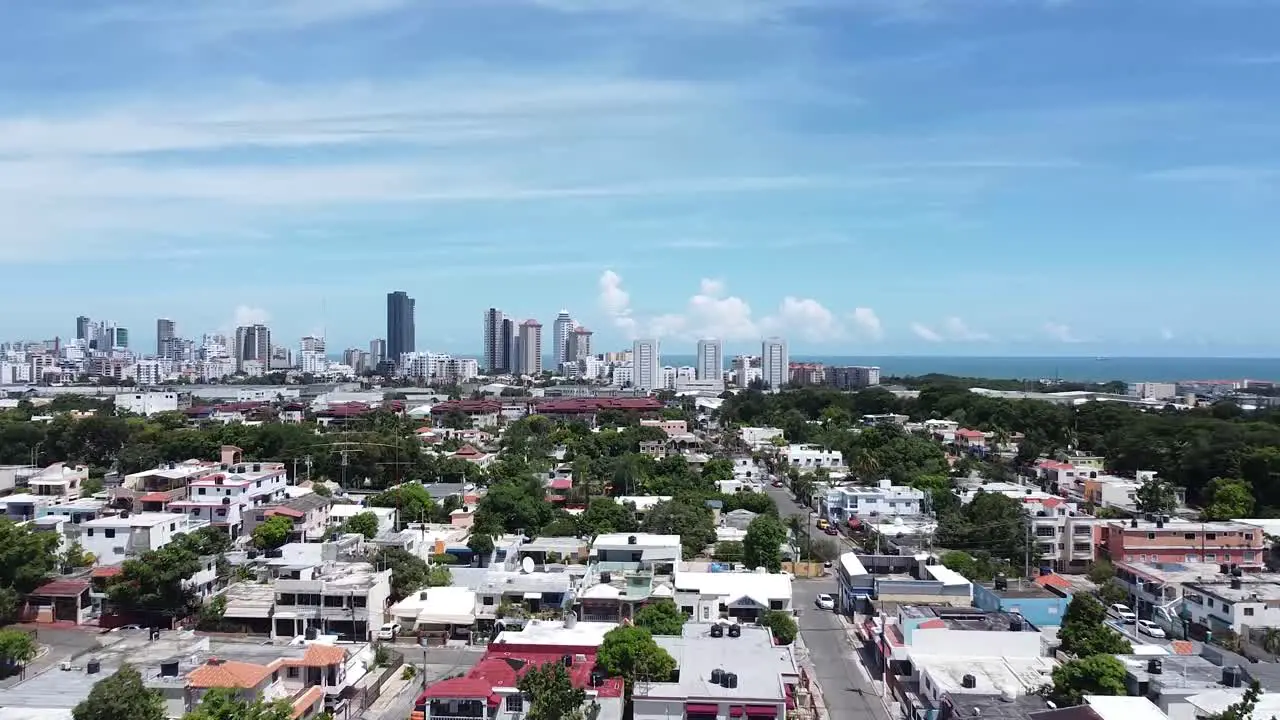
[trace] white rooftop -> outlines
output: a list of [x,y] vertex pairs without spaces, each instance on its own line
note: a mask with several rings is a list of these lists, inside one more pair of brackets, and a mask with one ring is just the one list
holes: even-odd
[[458,624],[467,625],[474,622],[475,592],[465,587],[433,587],[413,593],[391,607],[390,614],[397,618],[410,616],[414,616],[417,623],[425,625],[438,624]]
[[725,597],[731,602],[743,597],[748,597],[767,608],[771,599],[790,599],[792,595],[792,577],[785,573],[739,572],[698,572],[678,571],[673,579],[676,591],[695,591],[705,595],[713,595]]
[[[753,700],[771,704],[785,700],[785,682],[795,682],[799,673],[790,647],[774,646],[768,631],[760,627],[742,625],[740,637],[729,637],[728,632],[718,638],[710,636],[711,623],[691,623],[684,624],[682,636],[656,636],[654,640],[675,659],[680,672],[678,683],[645,683],[635,689],[635,698],[668,698],[691,702],[725,700],[748,702]],[[737,686],[729,689],[710,681],[714,670],[733,673],[738,676]]]
[[[1236,689],[1219,689],[1211,690],[1189,697],[1186,701],[1198,709],[1197,716],[1211,716],[1221,714],[1228,706],[1238,702],[1242,699],[1245,688]],[[1260,695],[1253,712],[1253,717],[1258,718],[1280,717],[1280,693],[1265,692]],[[1146,718],[1135,718],[1132,720],[1146,720]]]
[[106,516],[83,522],[81,526],[91,528],[122,528],[153,527],[167,523],[179,523],[186,524],[188,516],[178,513],[152,512],[141,512],[139,513],[129,513],[127,517],[123,514],[115,516]]
[[[930,677],[942,693],[989,695],[1012,694],[1016,696],[1029,695],[1052,683],[1051,676],[1055,663],[1052,659],[1043,657],[974,657],[967,655],[932,655],[911,653],[912,664]],[[975,687],[965,688],[963,682],[966,675],[974,677]]]
[[[592,546],[592,551],[599,549],[624,549],[631,548],[644,549],[681,548],[681,537],[677,535],[663,535],[647,533],[611,533],[597,536]],[[634,543],[629,542],[629,538],[636,538]]]
[[[1145,697],[1085,695],[1084,700],[1103,720],[1168,720],[1166,714],[1157,706]],[[1272,714],[1262,712],[1261,701],[1254,716],[1259,717],[1266,717]],[[1280,694],[1274,697],[1280,698]]]
[[605,634],[618,627],[617,623],[577,621],[569,627],[561,620],[529,620],[522,630],[516,631],[511,630],[503,631],[490,645],[505,643],[516,644],[563,646],[587,646],[598,647],[603,641]]

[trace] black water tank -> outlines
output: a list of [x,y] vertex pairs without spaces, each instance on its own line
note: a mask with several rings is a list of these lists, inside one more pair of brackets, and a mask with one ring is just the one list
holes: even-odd
[[728,636],[732,638],[736,638],[741,636],[741,626],[737,624],[731,624],[728,629]]
[[1223,563],[1225,564],[1220,564],[1219,569],[1220,574],[1226,575],[1230,573],[1231,567],[1229,564]]
[[90,675],[94,675],[99,673],[101,668],[100,661],[96,659],[90,659],[86,665],[86,673]]
[[573,663],[573,657],[570,653],[562,656],[562,661],[563,665],[567,668],[572,667]]
[[604,672],[594,671],[590,673],[589,683],[593,687],[598,687],[603,684],[605,677]]
[[308,640],[314,640],[318,639],[319,635],[319,629],[315,627],[307,627],[305,631],[305,638]]
[[177,677],[179,673],[179,662],[175,660],[176,661],[170,661],[162,662],[160,666],[160,675],[163,677]]
[[1157,658],[1153,658],[1148,661],[1147,668],[1147,672],[1152,675],[1157,675],[1162,673],[1162,662]]
[[1230,587],[1233,589],[1238,590],[1242,589],[1243,585],[1242,578],[1238,577],[1232,577],[1230,583]]
[[710,676],[710,680],[713,685],[720,685],[724,672],[718,668],[717,669],[713,669]]
[[725,673],[725,683],[724,687],[731,689],[737,688],[738,684],[738,676],[734,673]]
[[611,572],[600,572],[600,582],[603,584],[610,584],[612,579]]
[[724,631],[722,626],[718,623],[712,625],[710,629],[710,636],[714,638],[718,638],[723,637]]
[[633,535],[631,535],[630,537],[629,535],[627,542],[629,545],[633,545],[637,544],[637,537]]
[[1016,632],[1021,632],[1023,629],[1023,621],[1021,617],[1015,616],[1010,618],[1008,627],[1009,631]]
[[1239,666],[1232,666],[1224,667],[1222,673],[1222,684],[1231,688],[1238,688],[1242,686],[1243,682],[1243,673]]
[[962,678],[962,687],[969,689],[973,689],[976,688],[976,677],[971,674],[965,674]]

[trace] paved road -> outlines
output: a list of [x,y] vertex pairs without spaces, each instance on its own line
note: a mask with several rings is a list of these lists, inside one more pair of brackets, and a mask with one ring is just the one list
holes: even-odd
[[798,580],[793,584],[794,604],[802,610],[799,620],[800,633],[807,648],[831,719],[840,720],[855,718],[862,720],[887,720],[887,715],[882,702],[860,669],[855,647],[848,641],[844,628],[832,612],[817,609],[814,604],[816,596],[821,593],[835,594],[835,580],[829,579],[818,580]]
[[[778,509],[779,515],[784,521],[794,515],[807,515],[812,512],[813,514],[808,517],[810,530],[813,540],[828,539],[837,543],[843,552],[856,547],[848,537],[842,534],[834,536],[826,535],[823,530],[818,529],[816,524],[819,517],[816,511],[795,501],[788,487],[775,488],[770,485],[766,487],[766,493],[773,499]],[[798,542],[805,542],[805,537],[796,538]]]

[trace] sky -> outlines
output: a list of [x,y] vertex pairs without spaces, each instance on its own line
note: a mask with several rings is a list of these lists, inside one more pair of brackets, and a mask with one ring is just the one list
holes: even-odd
[[2,339],[71,337],[78,314],[128,325],[135,347],[152,346],[156,317],[171,317],[188,338],[255,320],[269,322],[277,345],[323,331],[333,351],[385,336],[385,293],[403,289],[416,298],[418,349],[478,353],[486,307],[549,324],[563,307],[594,332],[596,349],[620,348],[635,336],[660,336],[666,353],[692,352],[697,336],[721,336],[731,351],[782,334],[796,355],[1280,355],[1280,320],[1273,285],[1280,249],[1280,0],[134,0],[54,2],[0,0],[0,329]]

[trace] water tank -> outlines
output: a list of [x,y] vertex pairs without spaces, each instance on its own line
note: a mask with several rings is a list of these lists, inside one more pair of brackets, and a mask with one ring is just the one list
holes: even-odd
[[965,674],[962,678],[962,687],[968,689],[972,689],[976,688],[976,677],[971,674]]
[[160,666],[160,675],[163,677],[177,677],[179,674],[179,662],[175,660],[171,661],[162,662]]
[[735,689],[738,685],[738,676],[734,673],[726,673],[726,687],[730,689]]
[[314,627],[307,627],[304,635],[307,640],[316,640],[319,636],[319,632],[318,628]]
[[1238,577],[1232,577],[1230,583],[1230,587],[1233,589],[1238,590],[1242,589],[1243,585],[1242,578]]
[[610,584],[612,579],[611,572],[600,572],[600,582],[603,584]]
[[741,626],[737,624],[731,624],[728,629],[728,636],[732,638],[736,638],[741,636]]
[[1224,563],[1219,565],[1219,570],[1220,574],[1224,575],[1228,575],[1231,570],[1231,565]]
[[99,673],[101,668],[100,661],[96,659],[90,659],[86,665],[86,673],[90,675],[94,675]]
[[994,579],[994,586],[996,590],[1007,590],[1008,586],[1007,578],[1002,574],[997,574]]
[[598,687],[602,685],[605,677],[603,672],[594,671],[590,673],[589,682],[592,687]]
[[122,519],[128,518],[130,514],[128,510],[122,510],[118,516]]
[[637,543],[637,537],[633,535],[629,536],[628,535],[627,544],[632,545],[638,544]]
[[1008,628],[1012,632],[1021,632],[1023,629],[1023,619],[1016,615],[1010,618]]
[[259,554],[258,550],[254,549],[250,549],[247,553],[247,558],[252,560],[257,558]]
[[225,505],[230,505],[231,503],[231,498],[228,496],[224,496],[222,499],[222,504]]
[[1160,659],[1156,658],[1152,658],[1148,661],[1147,668],[1147,672],[1152,675],[1157,675],[1162,673],[1162,663]]
[[1232,666],[1224,667],[1222,673],[1222,684],[1227,687],[1234,688],[1238,688],[1242,686],[1243,682],[1243,673],[1239,666]]
[[710,676],[710,680],[713,685],[720,685],[724,672],[718,668],[717,669],[713,669]]
[[718,638],[723,637],[724,633],[723,627],[717,623],[712,625],[710,629],[710,636],[714,638]]

